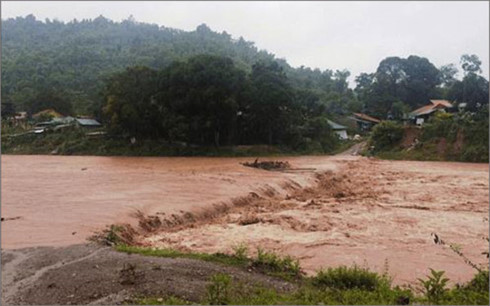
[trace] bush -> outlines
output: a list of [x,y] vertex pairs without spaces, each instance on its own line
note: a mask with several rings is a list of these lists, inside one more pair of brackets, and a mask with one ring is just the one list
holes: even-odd
[[474,305],[489,305],[489,271],[487,270],[485,271],[481,271],[475,275],[473,279],[465,285],[461,286],[457,286],[450,290],[447,294],[444,301],[445,304]]
[[434,115],[427,123],[423,125],[423,131],[421,137],[422,141],[426,141],[435,138],[446,138],[448,142],[453,142],[456,138],[457,133],[459,124],[452,114],[439,112]]
[[438,304],[443,300],[447,291],[446,285],[449,280],[448,278],[444,278],[443,276],[445,272],[443,271],[436,271],[430,268],[431,274],[426,280],[419,279],[424,288],[424,294],[428,302]]
[[386,277],[380,276],[376,273],[356,266],[351,267],[342,266],[335,268],[329,268],[326,270],[320,270],[312,280],[313,286],[324,288],[333,288],[342,290],[349,289],[359,289],[373,291],[383,286],[389,286],[390,282]]
[[299,261],[289,256],[283,257],[271,252],[266,252],[259,248],[257,251],[257,258],[253,260],[252,265],[255,267],[265,271],[267,273],[280,276],[285,279],[297,277],[301,276],[301,271]]
[[370,145],[375,147],[375,152],[395,145],[402,139],[404,131],[403,126],[395,122],[391,121],[383,121],[377,125],[373,128],[370,140]]
[[207,288],[208,298],[208,302],[212,305],[225,305],[229,303],[230,299],[230,291],[231,277],[226,274],[219,273],[212,276],[211,279],[211,284]]

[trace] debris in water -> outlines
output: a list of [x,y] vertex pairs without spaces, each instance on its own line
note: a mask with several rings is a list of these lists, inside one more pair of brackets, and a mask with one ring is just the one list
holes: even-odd
[[253,163],[249,162],[242,163],[242,165],[249,167],[257,168],[267,170],[278,170],[291,169],[290,165],[286,160],[285,162],[281,161],[265,161],[259,162],[257,158]]

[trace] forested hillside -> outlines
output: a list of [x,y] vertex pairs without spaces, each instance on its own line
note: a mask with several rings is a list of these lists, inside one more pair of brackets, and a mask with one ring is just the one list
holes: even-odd
[[283,60],[264,50],[259,50],[254,44],[242,38],[234,39],[226,32],[216,33],[203,24],[197,27],[195,31],[188,32],[156,25],[137,22],[131,18],[120,22],[114,22],[101,16],[93,20],[72,21],[65,23],[54,20],[38,21],[33,15],[22,18],[2,20],[2,101],[13,103],[17,110],[25,109],[31,111],[37,111],[36,102],[42,96],[58,95],[73,105],[74,113],[91,113],[99,109],[102,103],[100,93],[106,79],[111,75],[132,66],[144,66],[154,69],[163,69],[175,61],[185,60],[194,55],[209,54],[231,58],[239,69],[250,72],[252,65],[258,61],[274,60],[283,68],[292,84],[312,90],[334,109],[341,103],[352,108],[357,108],[352,90],[348,89],[346,79],[349,75],[349,71],[314,70],[307,68],[293,69]]
[[[447,99],[456,104],[465,103],[469,118],[488,109],[488,82],[481,74],[481,62],[476,55],[462,55],[460,63],[464,78],[456,79],[458,68],[453,64],[437,67],[426,58],[414,55],[403,58],[392,56],[381,61],[374,73],[363,73],[355,77],[357,85],[354,90],[348,87],[349,70],[312,69],[305,67],[293,68],[283,59],[279,59],[242,38],[235,39],[225,32],[217,34],[204,24],[189,32],[138,22],[130,18],[121,22],[114,22],[101,16],[93,20],[72,21],[67,23],[48,20],[40,21],[30,16],[2,21],[2,118],[11,118],[15,111],[27,111],[30,115],[50,107],[65,115],[92,115],[101,120],[110,136],[129,139],[133,137],[159,142],[178,143],[194,146],[214,146],[261,145],[278,146],[297,152],[333,152],[339,144],[327,120],[331,119],[354,129],[356,124],[347,117],[353,112],[362,112],[383,119],[402,121],[411,110],[430,103],[430,99]],[[471,119],[473,125],[480,126],[484,123]]]
[[238,69],[250,74],[254,64],[260,61],[275,61],[283,70],[289,82],[295,89],[302,90],[321,102],[331,115],[340,117],[352,111],[362,111],[383,119],[390,115],[396,118],[408,111],[425,104],[431,99],[446,99],[459,102],[468,102],[470,108],[474,110],[477,104],[488,104],[488,81],[479,74],[481,63],[476,55],[463,55],[460,63],[465,77],[461,80],[456,79],[457,67],[453,64],[436,67],[429,59],[413,55],[406,58],[392,56],[382,60],[374,73],[362,73],[355,77],[357,85],[354,90],[350,89],[347,82],[350,72],[346,70],[339,71],[312,69],[307,67],[293,68],[283,59],[278,59],[270,52],[257,48],[253,43],[242,38],[234,39],[227,32],[220,33],[214,32],[204,24],[189,32],[157,25],[138,22],[131,18],[120,22],[114,22],[101,16],[92,20],[76,20],[66,23],[48,19],[41,21],[30,15],[2,21],[2,102],[13,104],[17,110],[36,111],[45,106],[39,100],[63,100],[65,105],[62,110],[76,114],[86,114],[99,113],[104,103],[101,92],[110,76],[129,67],[142,66],[157,70],[168,67],[173,62],[186,60],[197,55],[206,54],[230,58]]

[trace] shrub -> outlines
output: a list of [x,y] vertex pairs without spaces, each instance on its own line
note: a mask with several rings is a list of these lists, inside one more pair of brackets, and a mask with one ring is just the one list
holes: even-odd
[[375,152],[395,145],[402,139],[404,131],[403,126],[395,122],[391,121],[383,121],[377,125],[373,128],[370,140],[371,145],[375,147]]
[[301,275],[301,271],[299,261],[289,256],[283,257],[271,252],[266,252],[259,248],[257,251],[257,258],[253,260],[252,265],[253,266],[271,274],[280,276],[287,279],[287,278],[298,277]]
[[242,243],[234,247],[233,248],[235,257],[239,259],[240,260],[244,260],[244,261],[248,259],[247,255],[248,251],[248,248],[246,244]]
[[448,142],[453,142],[456,138],[457,133],[459,124],[452,114],[447,113],[439,112],[429,119],[427,123],[423,125],[423,131],[421,137],[422,140],[425,141],[435,138],[446,138]]
[[471,281],[466,284],[462,286],[457,285],[447,293],[446,297],[444,301],[445,304],[466,305],[489,305],[489,274],[488,270],[484,271],[481,271],[475,275]]
[[351,267],[342,266],[335,268],[329,268],[326,270],[320,270],[312,280],[313,285],[317,287],[341,289],[341,290],[350,289],[359,289],[373,291],[383,286],[389,286],[389,281],[386,277],[380,276],[376,273],[356,266]]
[[419,279],[424,288],[424,294],[429,303],[433,303],[438,304],[444,299],[446,294],[448,291],[446,285],[449,280],[448,278],[443,277],[445,271],[435,271],[434,269],[430,269],[431,273],[426,280]]
[[212,305],[227,305],[230,301],[230,291],[231,277],[226,274],[219,273],[211,276],[211,284],[207,288],[208,298],[208,302]]

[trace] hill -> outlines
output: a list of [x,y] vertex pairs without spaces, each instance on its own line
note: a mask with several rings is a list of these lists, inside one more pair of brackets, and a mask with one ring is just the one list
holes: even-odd
[[237,67],[249,73],[253,64],[261,60],[274,60],[282,67],[294,85],[314,91],[328,101],[332,108],[338,108],[339,103],[355,105],[353,93],[347,86],[348,71],[314,70],[303,67],[294,70],[284,59],[277,59],[274,54],[264,50],[259,50],[253,43],[242,38],[235,39],[225,32],[220,33],[213,31],[204,24],[189,32],[157,25],[138,22],[131,18],[118,23],[100,16],[92,20],[74,20],[67,23],[47,19],[43,21],[38,20],[32,15],[2,21],[2,101],[12,103],[18,109],[29,109],[29,102],[36,98],[39,92],[47,89],[60,93],[73,104],[75,113],[93,113],[100,103],[100,93],[108,76],[132,66],[145,66],[155,69],[165,68],[175,61],[184,60],[199,54],[208,54],[232,58]]

